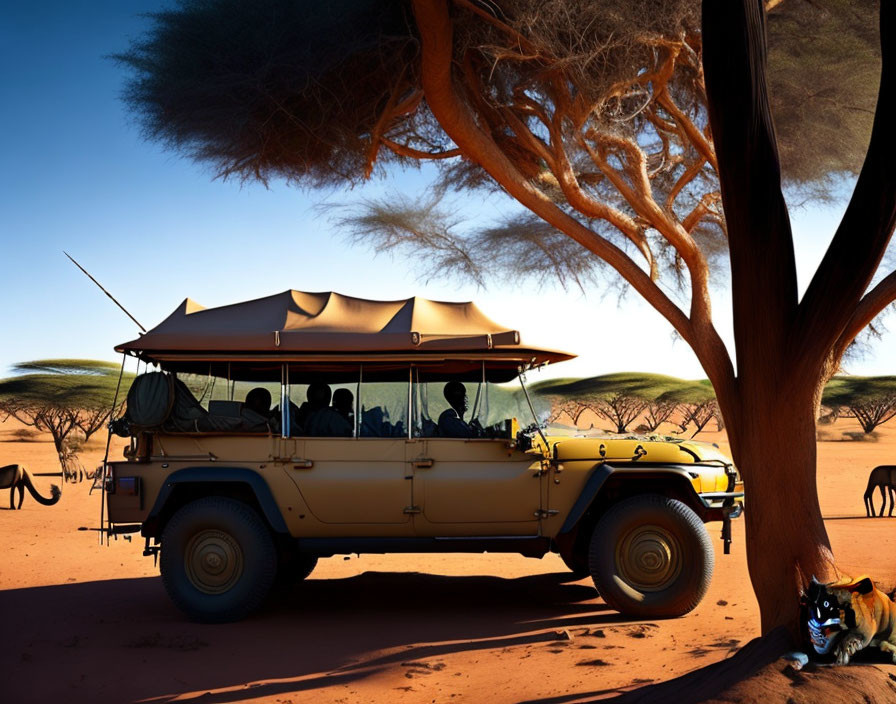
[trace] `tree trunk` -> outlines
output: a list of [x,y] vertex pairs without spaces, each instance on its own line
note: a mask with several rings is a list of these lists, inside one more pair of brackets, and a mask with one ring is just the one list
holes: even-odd
[[767,374],[765,383],[760,379],[754,380],[741,398],[738,411],[741,423],[728,422],[728,428],[737,427],[737,434],[732,443],[732,454],[745,482],[746,497],[745,510],[747,558],[750,578],[760,609],[762,634],[780,626],[787,628],[796,643],[799,636],[799,612],[797,596],[814,574],[821,581],[833,580],[836,576],[830,545],[818,502],[816,478],[816,444],[813,390],[784,389],[773,382],[774,374]]

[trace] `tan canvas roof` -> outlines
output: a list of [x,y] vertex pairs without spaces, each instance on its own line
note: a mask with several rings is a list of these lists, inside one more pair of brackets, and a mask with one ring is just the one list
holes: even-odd
[[523,345],[519,333],[489,319],[471,302],[440,302],[417,297],[392,301],[367,300],[330,292],[311,293],[289,290],[282,293],[241,303],[207,309],[187,299],[164,321],[138,338],[115,347],[118,352],[128,351],[150,360],[196,358],[205,354],[220,358],[224,354],[240,353],[300,357],[309,354],[334,353],[340,356],[393,353],[410,353],[415,356],[427,353],[478,353],[484,358],[520,359],[538,364],[569,359],[574,355]]

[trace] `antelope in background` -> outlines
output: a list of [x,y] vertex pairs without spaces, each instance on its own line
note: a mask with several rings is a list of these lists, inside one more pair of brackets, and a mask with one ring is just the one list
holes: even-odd
[[878,466],[871,471],[864,497],[867,517],[874,517],[873,494],[874,489],[879,487],[882,498],[882,504],[878,516],[882,518],[887,502],[887,493],[890,497],[890,505],[888,517],[892,517],[896,498],[896,466]]

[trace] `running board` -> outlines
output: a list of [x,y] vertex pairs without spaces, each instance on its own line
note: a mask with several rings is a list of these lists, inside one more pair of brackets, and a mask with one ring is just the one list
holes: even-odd
[[295,541],[300,552],[322,556],[342,554],[433,553],[481,553],[488,552],[521,554],[528,557],[543,557],[550,549],[550,539],[543,536],[491,536],[469,537],[446,536],[442,537],[348,538],[300,538]]

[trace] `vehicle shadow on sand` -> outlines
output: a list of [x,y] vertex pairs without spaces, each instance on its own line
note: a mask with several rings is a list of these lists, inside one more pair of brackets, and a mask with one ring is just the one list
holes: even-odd
[[[27,676],[12,679],[29,688],[13,701],[45,701],[64,692],[68,701],[87,701],[99,699],[169,701],[179,696],[181,701],[230,702],[246,698],[248,686],[252,697],[294,693],[351,682],[403,662],[471,650],[497,648],[563,638],[562,630],[572,626],[626,624],[629,620],[605,606],[588,583],[571,582],[569,573],[533,575],[510,579],[486,576],[447,576],[416,573],[368,572],[344,579],[311,579],[291,589],[278,588],[256,616],[236,624],[204,625],[188,622],[170,603],[159,578],[127,579],[9,590],[2,593],[5,621],[4,648]],[[41,668],[51,668],[58,676],[40,679]],[[59,671],[62,658],[71,665]],[[90,666],[101,660],[103,668]]]

